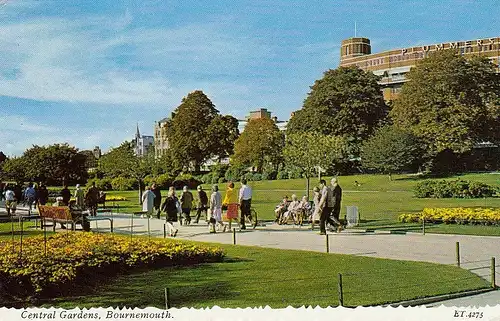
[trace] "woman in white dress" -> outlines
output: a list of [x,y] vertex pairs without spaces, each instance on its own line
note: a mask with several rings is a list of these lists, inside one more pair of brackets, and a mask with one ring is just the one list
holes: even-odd
[[214,218],[216,223],[217,229],[218,231],[222,228],[224,233],[226,231],[226,227],[223,222],[222,219],[222,198],[221,194],[218,190],[218,185],[214,185],[212,188],[212,193],[210,199],[210,210],[212,214],[212,218]]

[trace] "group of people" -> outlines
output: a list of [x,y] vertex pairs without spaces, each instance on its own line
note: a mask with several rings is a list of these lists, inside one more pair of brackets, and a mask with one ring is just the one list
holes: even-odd
[[[30,213],[35,205],[46,205],[49,200],[49,192],[45,184],[41,183],[36,185],[30,182],[24,189],[18,184],[0,184],[0,200],[3,198],[5,202],[5,207],[8,215],[15,214],[18,205],[21,204],[28,207]],[[93,182],[93,184],[85,193],[78,183],[73,194],[66,185],[63,186],[55,200],[54,206],[66,206],[77,207],[80,209],[89,209],[91,215],[96,217],[98,203],[102,195]],[[72,195],[74,198],[74,202],[71,202]]]
[[222,214],[223,210],[226,210],[226,215],[229,220],[237,219],[238,215],[238,209],[241,209],[240,229],[246,229],[245,222],[245,217],[250,214],[252,191],[248,185],[246,179],[242,179],[241,183],[241,187],[238,194],[236,193],[234,183],[229,181],[224,198],[220,192],[218,185],[212,185],[210,198],[203,189],[201,185],[197,186],[197,203],[195,208],[195,199],[192,193],[189,191],[188,186],[184,186],[179,198],[176,194],[175,187],[171,186],[163,203],[160,189],[155,183],[148,187],[142,195],[143,212],[142,217],[152,217],[154,212],[159,220],[163,211],[166,215],[166,223],[168,235],[176,237],[178,229],[174,227],[174,222],[180,222],[180,225],[191,225],[191,212],[194,207],[197,211],[193,222],[198,223],[203,213],[207,224],[209,224],[211,233],[218,231],[226,232],[227,228],[223,221]]
[[290,219],[293,219],[294,224],[302,225],[304,218],[308,218],[311,223],[311,228],[313,231],[315,225],[319,220],[320,234],[325,234],[327,224],[331,226],[331,229],[340,232],[343,226],[339,218],[341,206],[342,190],[338,183],[337,178],[332,178],[330,186],[324,180],[320,180],[320,186],[313,189],[314,194],[313,199],[313,204],[311,204],[306,195],[299,201],[296,195],[292,195],[291,202],[286,195],[281,202],[276,206],[275,211],[276,216],[275,223],[282,224],[287,224]]

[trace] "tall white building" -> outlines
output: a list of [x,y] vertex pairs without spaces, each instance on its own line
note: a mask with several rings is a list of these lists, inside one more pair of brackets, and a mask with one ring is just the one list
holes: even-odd
[[135,154],[140,157],[143,157],[148,152],[148,148],[153,148],[154,144],[154,138],[153,136],[141,135],[139,129],[138,124],[137,127],[135,139]]
[[167,129],[168,121],[171,120],[167,117],[155,123],[154,132],[154,140],[155,156],[156,158],[160,158],[169,147],[169,145],[166,131]]

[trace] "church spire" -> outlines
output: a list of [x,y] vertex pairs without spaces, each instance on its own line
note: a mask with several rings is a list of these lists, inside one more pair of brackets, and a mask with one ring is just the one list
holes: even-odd
[[141,137],[140,134],[138,124],[137,122],[136,134],[136,138],[140,138]]

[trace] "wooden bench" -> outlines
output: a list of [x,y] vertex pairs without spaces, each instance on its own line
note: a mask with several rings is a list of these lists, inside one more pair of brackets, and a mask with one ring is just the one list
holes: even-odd
[[76,230],[76,224],[80,224],[84,229],[84,215],[80,212],[81,213],[72,212],[68,206],[53,206],[39,205],[38,211],[42,220],[42,226],[45,226],[45,221],[49,220],[53,222],[53,231],[55,231],[56,223],[67,224],[71,224],[72,230]]

